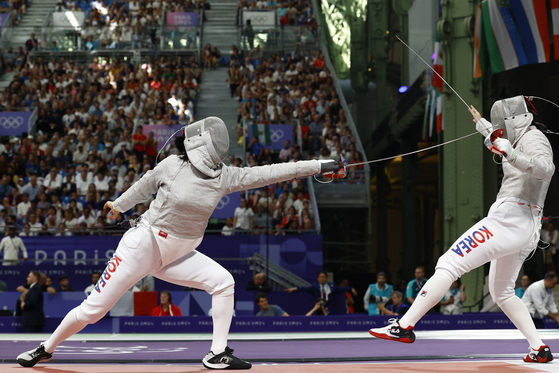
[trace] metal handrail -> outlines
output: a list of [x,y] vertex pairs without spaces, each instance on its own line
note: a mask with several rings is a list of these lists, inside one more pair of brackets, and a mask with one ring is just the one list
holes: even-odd
[[270,261],[265,257],[255,252],[251,258],[247,258],[249,268],[253,271],[253,275],[267,270],[268,276],[267,280],[268,280],[273,290],[282,290],[286,288],[308,286],[312,285],[307,281],[287,270],[277,264]]

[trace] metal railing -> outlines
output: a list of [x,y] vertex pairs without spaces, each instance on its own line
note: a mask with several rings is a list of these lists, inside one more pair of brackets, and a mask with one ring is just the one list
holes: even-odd
[[13,23],[13,16],[14,16],[16,12],[15,10],[8,13],[8,17],[5,23],[3,24],[1,28],[1,36],[0,41],[1,47],[5,49],[9,42],[13,38],[15,25]]
[[200,43],[200,27],[181,28],[177,26],[171,29],[159,26],[91,26],[71,28],[66,27],[44,26],[41,31],[41,40],[38,50],[55,52],[64,51],[79,51],[92,52],[102,50],[152,50],[161,49],[165,50],[198,51]]
[[320,37],[319,30],[308,24],[303,26],[279,26],[253,27],[254,34],[254,38],[249,38],[244,35],[244,27],[238,26],[238,39],[239,49],[247,54],[259,46],[261,51],[264,55],[292,53],[297,43],[299,45],[301,52],[311,51],[312,52],[321,49],[318,42]]
[[289,271],[283,268],[277,264],[270,261],[264,256],[254,252],[253,256],[247,259],[250,268],[253,272],[253,278],[256,273],[267,273],[267,279],[272,289],[276,291],[294,287],[310,286],[310,283]]

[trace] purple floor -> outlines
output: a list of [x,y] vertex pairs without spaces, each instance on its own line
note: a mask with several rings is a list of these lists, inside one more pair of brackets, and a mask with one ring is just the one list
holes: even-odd
[[[408,360],[442,359],[471,357],[482,358],[511,357],[528,352],[528,343],[523,340],[437,340],[431,339],[417,340],[413,345],[375,339],[362,340],[314,340],[268,341],[231,341],[230,346],[238,357],[256,362],[270,362],[337,361]],[[199,361],[210,350],[210,342],[88,342],[66,341],[56,349],[53,362],[179,362],[187,363]],[[14,362],[18,354],[36,347],[38,342],[21,341],[15,342],[1,341],[0,346],[0,362]],[[549,342],[552,351],[558,351],[556,340]]]

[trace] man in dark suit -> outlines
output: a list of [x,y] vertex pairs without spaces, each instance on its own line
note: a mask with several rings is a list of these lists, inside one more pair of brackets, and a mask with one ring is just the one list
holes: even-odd
[[39,271],[31,271],[27,278],[27,282],[30,288],[21,304],[22,313],[21,320],[26,329],[26,332],[31,333],[42,333],[42,329],[45,324],[43,308],[43,293],[41,287],[38,282],[40,277]]
[[310,286],[306,287],[295,287],[284,290],[290,293],[294,291],[303,291],[311,293],[315,299],[323,299],[327,306],[330,295],[342,292],[351,292],[355,295],[357,295],[357,291],[353,288],[349,286],[345,287],[335,285],[337,284],[327,282],[328,278],[326,272],[320,272],[318,276],[317,281]]

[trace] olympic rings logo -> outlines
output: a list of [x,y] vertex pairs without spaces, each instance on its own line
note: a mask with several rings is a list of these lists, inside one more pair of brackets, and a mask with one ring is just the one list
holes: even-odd
[[266,16],[255,16],[250,18],[251,20],[251,22],[253,22],[257,24],[261,24],[269,22],[268,21],[268,17]]
[[8,129],[12,128],[15,129],[19,127],[23,124],[24,121],[22,117],[0,117],[0,125],[5,128]]
[[229,196],[227,195],[221,199],[216,207],[217,210],[221,210],[222,209],[227,205],[229,204],[230,200]]
[[270,135],[272,142],[277,142],[283,138],[284,137],[284,133],[283,130],[270,130]]

